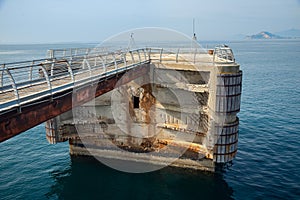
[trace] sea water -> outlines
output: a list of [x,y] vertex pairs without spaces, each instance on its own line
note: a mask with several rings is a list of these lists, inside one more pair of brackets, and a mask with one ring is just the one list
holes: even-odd
[[[61,143],[54,145],[48,144],[45,135],[44,123],[0,144],[0,199],[300,199],[300,40],[258,40],[256,41],[236,41],[226,42],[234,51],[236,61],[240,64],[243,71],[243,86],[241,111],[238,115],[240,119],[238,151],[237,156],[230,167],[214,174],[186,169],[181,169],[168,167],[158,171],[142,174],[131,174],[117,171],[106,166],[94,159],[81,157],[71,158],[69,154],[68,143]],[[48,48],[91,47],[96,44],[37,44],[35,45],[0,45],[0,63],[36,59],[45,57]],[[206,42],[211,46],[220,42]]]

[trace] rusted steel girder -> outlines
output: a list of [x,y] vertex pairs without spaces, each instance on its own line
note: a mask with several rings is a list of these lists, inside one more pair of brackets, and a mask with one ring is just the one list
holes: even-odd
[[118,74],[104,79],[94,83],[95,84],[90,83],[82,86],[73,91],[74,90],[68,90],[63,93],[53,96],[53,100],[48,99],[41,99],[37,102],[30,102],[30,105],[26,105],[22,106],[22,112],[18,112],[17,109],[11,111],[7,113],[0,116],[0,143],[23,132],[33,127],[57,116],[72,109],[73,105],[78,106],[83,104],[101,95],[114,89],[117,82],[118,82],[118,85],[124,84],[144,75],[148,74],[149,69],[148,64],[145,64],[130,70],[126,72],[122,72]]

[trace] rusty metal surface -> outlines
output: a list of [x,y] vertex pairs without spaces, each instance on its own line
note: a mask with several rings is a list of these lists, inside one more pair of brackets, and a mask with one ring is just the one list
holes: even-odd
[[73,91],[71,90],[63,92],[63,94],[58,94],[55,96],[53,101],[48,101],[40,103],[34,105],[26,106],[26,103],[22,108],[22,112],[20,112],[16,109],[9,112],[5,114],[0,116],[0,142],[4,141],[39,124],[57,116],[63,113],[72,109],[72,104],[76,105],[80,105],[89,101],[96,97],[101,95],[113,89],[120,78],[122,78],[122,85],[134,79],[147,73],[149,69],[146,64],[145,64],[128,71],[129,72],[124,72],[100,81],[96,84],[91,86],[90,84],[83,86],[79,89],[77,89],[76,94],[77,98],[72,100]]

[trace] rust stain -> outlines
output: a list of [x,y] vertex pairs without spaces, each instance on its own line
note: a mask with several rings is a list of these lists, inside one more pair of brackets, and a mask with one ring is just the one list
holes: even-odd
[[[132,118],[130,119],[136,119],[136,115],[134,109],[134,107],[133,103],[132,98],[129,98],[129,109],[128,109],[130,117]],[[128,92],[127,94],[129,96],[130,96]]]
[[89,98],[89,91],[87,90],[83,90],[76,93],[76,100],[79,102],[84,101],[84,100]]
[[[78,99],[74,102],[72,102],[72,93],[62,96],[64,94],[58,94],[57,96],[58,98],[53,101],[44,102],[34,105],[25,107],[26,105],[22,107],[22,111],[23,112],[19,113],[15,110],[7,113],[0,116],[0,142],[4,141],[21,133],[33,127],[57,116],[72,109],[73,105],[77,106],[87,102],[115,88],[116,84],[123,74],[119,74],[118,76],[111,77],[104,81],[98,82],[96,86],[92,86],[88,85],[78,90]],[[122,78],[122,84],[128,83],[130,81],[143,75],[146,75],[150,68],[143,66],[141,66],[127,72],[125,74],[124,81]],[[96,91],[93,95],[89,91]]]
[[140,102],[140,106],[146,113],[145,119],[145,123],[151,123],[151,121],[150,110],[153,105],[155,105],[156,101],[155,97],[152,94],[152,89],[151,84],[147,84],[142,86],[143,90],[144,88],[144,93],[142,98]]
[[172,146],[177,147],[181,147],[193,152],[197,153],[201,152],[202,153],[206,156],[206,158],[212,159],[213,157],[214,156],[210,153],[208,151],[203,145],[198,144],[190,142],[178,141],[166,139],[161,139],[157,140],[157,144],[158,143],[160,147],[165,147],[169,145]]

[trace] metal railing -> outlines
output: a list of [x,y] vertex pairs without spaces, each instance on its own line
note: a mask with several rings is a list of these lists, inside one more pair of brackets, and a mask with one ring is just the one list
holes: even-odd
[[23,104],[46,97],[52,98],[54,94],[73,88],[76,83],[76,85],[85,84],[91,81],[98,80],[100,78],[109,76],[145,63],[149,62],[149,58],[146,56],[140,56],[142,50],[135,50],[128,52],[116,52],[79,54],[62,57],[56,57],[37,60],[11,63],[2,64],[0,67],[0,112],[17,107],[21,110]]
[[214,50],[213,57],[213,63],[234,63],[235,61],[235,59],[231,48],[230,48],[226,45],[219,45],[221,46],[216,46]]
[[[21,112],[22,106],[31,102],[35,102],[41,99],[53,100],[53,95],[71,89],[76,85],[86,84],[121,72],[152,61],[157,62],[169,61],[176,62],[195,62],[196,55],[190,48],[151,48],[147,48],[133,49],[132,50],[122,49],[111,52],[104,48],[94,49],[85,48],[69,49],[57,49],[48,51],[48,58],[36,60],[20,62],[8,63],[0,65],[0,115],[11,109],[17,108]],[[188,55],[191,57],[180,59]],[[197,55],[204,53],[199,51]]]

